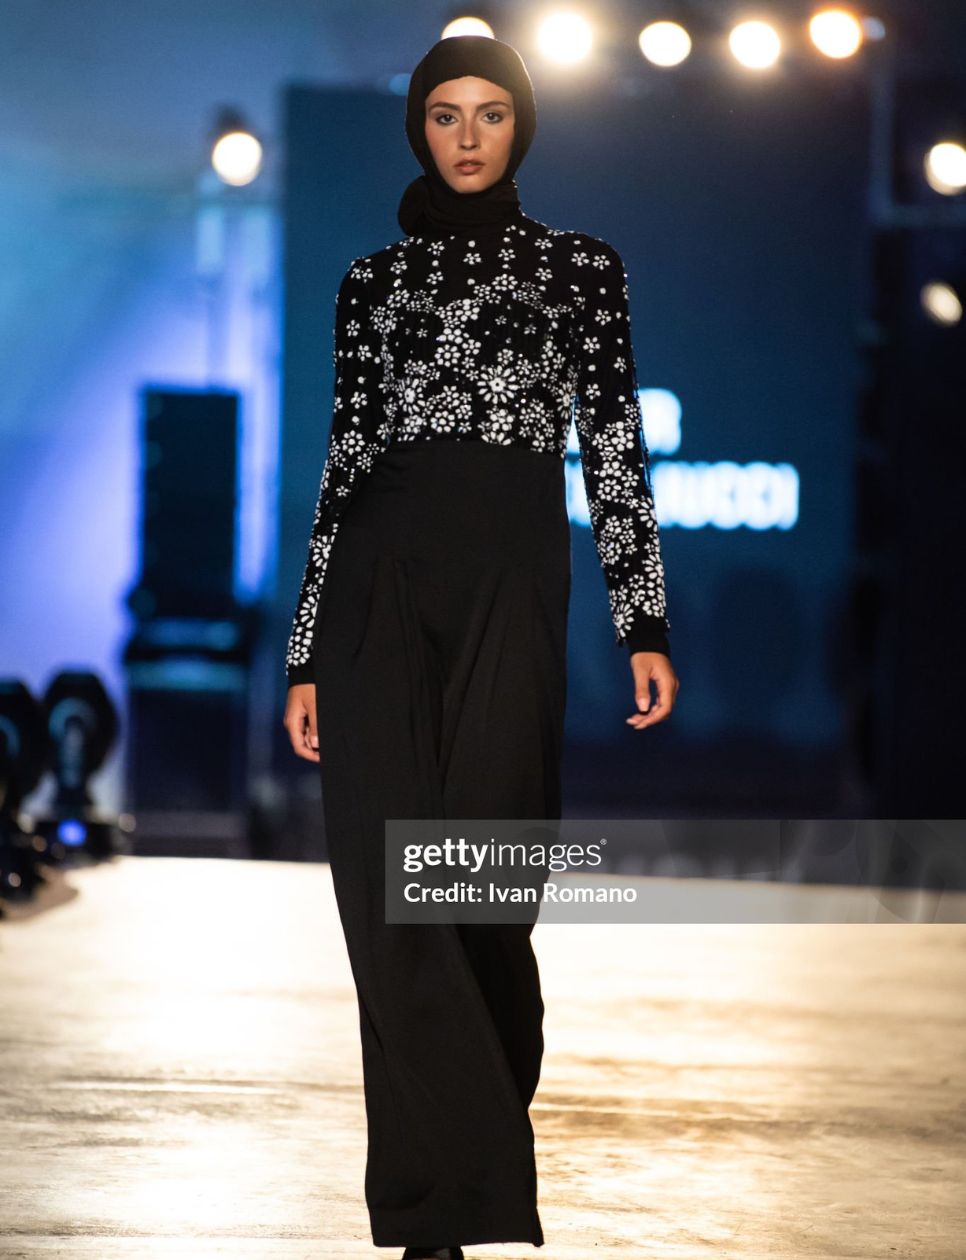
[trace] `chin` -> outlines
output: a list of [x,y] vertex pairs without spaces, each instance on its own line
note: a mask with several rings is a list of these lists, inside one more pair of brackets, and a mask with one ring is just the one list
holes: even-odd
[[456,183],[447,180],[453,190],[459,192],[480,192],[498,182],[499,176],[495,179],[479,180],[475,177],[472,181],[464,177]]

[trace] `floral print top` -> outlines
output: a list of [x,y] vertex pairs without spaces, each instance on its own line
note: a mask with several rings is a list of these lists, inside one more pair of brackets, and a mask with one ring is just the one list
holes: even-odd
[[482,230],[475,236],[410,236],[351,263],[337,291],[334,346],[335,386],[331,432],[286,661],[288,684],[310,681],[313,627],[328,562],[344,508],[381,451],[394,441],[467,440],[523,446],[564,459],[572,420],[578,437],[591,526],[604,575],[617,645],[669,654],[664,575],[631,342],[627,278],[621,255],[608,243],[578,231],[555,229],[520,212],[495,230]]

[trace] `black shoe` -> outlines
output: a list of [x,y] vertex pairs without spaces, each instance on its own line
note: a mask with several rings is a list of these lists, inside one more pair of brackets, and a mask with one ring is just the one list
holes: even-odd
[[429,1248],[419,1247],[407,1247],[404,1252],[402,1260],[465,1260],[461,1247],[454,1247]]

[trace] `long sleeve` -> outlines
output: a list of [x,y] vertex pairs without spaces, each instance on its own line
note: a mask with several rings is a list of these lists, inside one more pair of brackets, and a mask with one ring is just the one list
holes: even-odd
[[386,444],[388,429],[384,417],[380,387],[381,369],[378,335],[371,325],[368,283],[372,277],[371,264],[365,258],[353,260],[340,285],[336,301],[333,359],[335,372],[333,412],[329,442],[309,542],[307,559],[286,655],[286,672],[288,685],[313,681],[311,656],[314,628],[330,553],[345,507],[360,478],[370,470],[375,456]]
[[631,337],[627,275],[619,252],[602,240],[575,244],[574,263],[579,274],[580,314],[578,321],[579,362],[574,417],[579,443],[591,525],[605,579],[618,646],[626,646],[629,651],[658,651],[670,656],[664,573],[650,475],[649,455],[643,431]]

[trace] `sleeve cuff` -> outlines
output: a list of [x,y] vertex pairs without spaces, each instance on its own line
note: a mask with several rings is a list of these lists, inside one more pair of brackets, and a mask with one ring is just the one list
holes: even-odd
[[287,683],[288,687],[306,683],[314,683],[315,680],[313,667],[311,662],[303,665],[288,667],[286,671]]
[[638,617],[623,638],[618,641],[618,645],[627,649],[629,655],[642,651],[662,653],[670,658],[670,649],[668,635],[669,625],[664,617],[658,616],[642,616]]

